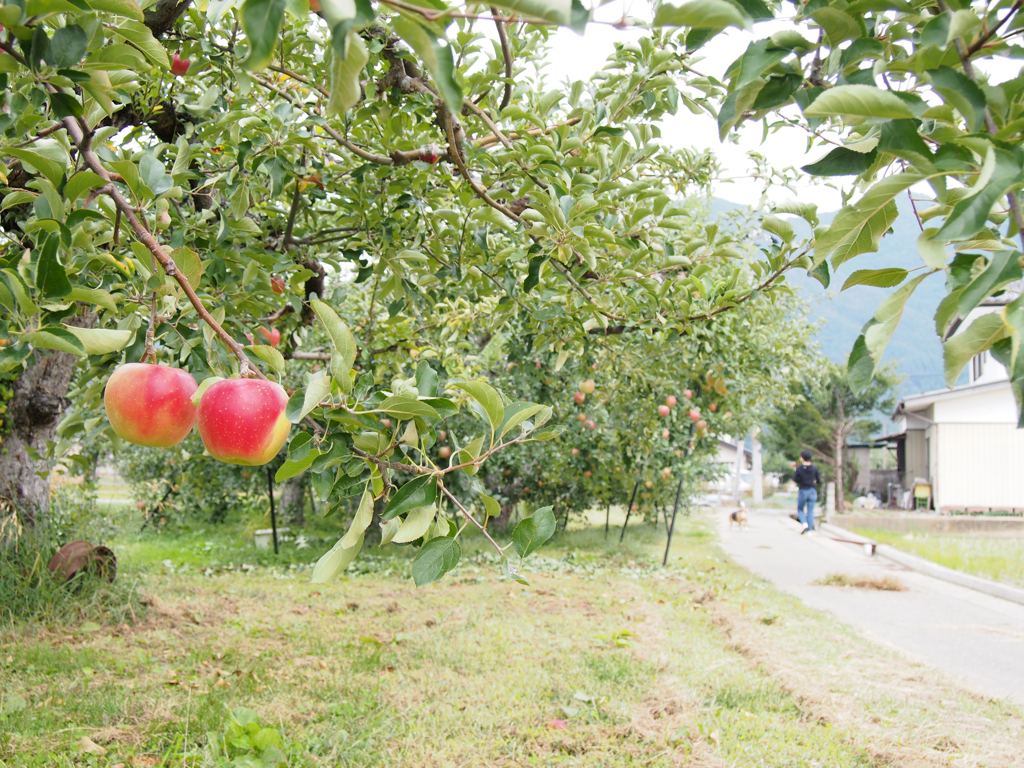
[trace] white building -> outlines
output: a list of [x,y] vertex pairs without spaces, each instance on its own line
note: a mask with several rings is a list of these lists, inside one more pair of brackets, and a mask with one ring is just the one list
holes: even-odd
[[[931,483],[932,508],[939,512],[1004,510],[1024,512],[1024,430],[1019,429],[1017,408],[1005,368],[986,352],[976,356],[969,365],[969,381],[966,385],[907,397],[900,401],[892,418],[897,424],[897,432],[882,439],[896,443],[898,468],[905,489],[911,490],[917,482]],[[968,320],[988,312],[1001,311],[1002,305],[993,303],[973,311]]]

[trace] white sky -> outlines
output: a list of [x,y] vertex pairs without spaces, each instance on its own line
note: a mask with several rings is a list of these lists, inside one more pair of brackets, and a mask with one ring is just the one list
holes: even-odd
[[[732,179],[718,184],[713,191],[716,196],[738,203],[756,206],[761,202],[762,182],[750,176],[754,166],[747,155],[751,150],[760,153],[776,168],[798,167],[821,158],[826,151],[817,147],[806,153],[806,134],[798,128],[786,128],[772,135],[762,144],[762,124],[758,123],[741,128],[739,144],[719,141],[717,122],[711,117],[694,115],[680,105],[679,113],[662,123],[662,142],[669,146],[699,150],[711,149],[721,161],[723,179]],[[603,67],[616,42],[637,41],[645,30],[633,29],[623,30],[604,25],[589,24],[583,37],[564,27],[554,35],[546,74],[556,83],[564,79],[589,81],[592,74]],[[753,31],[728,30],[696,53],[704,60],[692,65],[699,71],[722,80],[727,68],[753,40],[765,38],[784,25],[772,22],[758,24]],[[817,203],[819,211],[837,210],[842,202],[839,193],[831,188],[805,182],[793,192],[781,187],[769,191],[769,199],[777,202],[794,198]],[[650,14],[645,3],[632,3],[627,0],[617,0],[595,11],[595,18],[610,21],[621,19],[624,5],[632,15]]]

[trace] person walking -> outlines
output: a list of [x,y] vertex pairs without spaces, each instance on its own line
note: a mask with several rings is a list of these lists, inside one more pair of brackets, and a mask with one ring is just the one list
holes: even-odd
[[802,526],[801,534],[814,531],[814,510],[817,499],[817,488],[821,482],[820,470],[811,462],[812,454],[808,449],[800,452],[800,465],[794,470],[794,480],[798,487],[797,507],[798,519]]

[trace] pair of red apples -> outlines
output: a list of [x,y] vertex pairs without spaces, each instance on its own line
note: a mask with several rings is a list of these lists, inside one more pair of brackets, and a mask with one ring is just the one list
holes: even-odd
[[253,466],[265,465],[275,457],[287,439],[291,425],[285,415],[288,396],[280,384],[258,379],[224,379],[209,386],[202,395],[197,408],[191,400],[198,388],[195,379],[186,371],[155,364],[129,363],[118,367],[110,377],[104,393],[104,404],[111,427],[120,438],[135,444],[153,447],[171,447],[181,442],[198,422],[199,435],[211,457],[226,463]]

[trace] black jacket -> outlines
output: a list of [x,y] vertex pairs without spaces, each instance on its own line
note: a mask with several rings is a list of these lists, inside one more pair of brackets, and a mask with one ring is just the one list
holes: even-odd
[[805,465],[801,464],[794,472],[793,478],[800,489],[806,489],[815,488],[821,481],[819,470],[814,464]]

